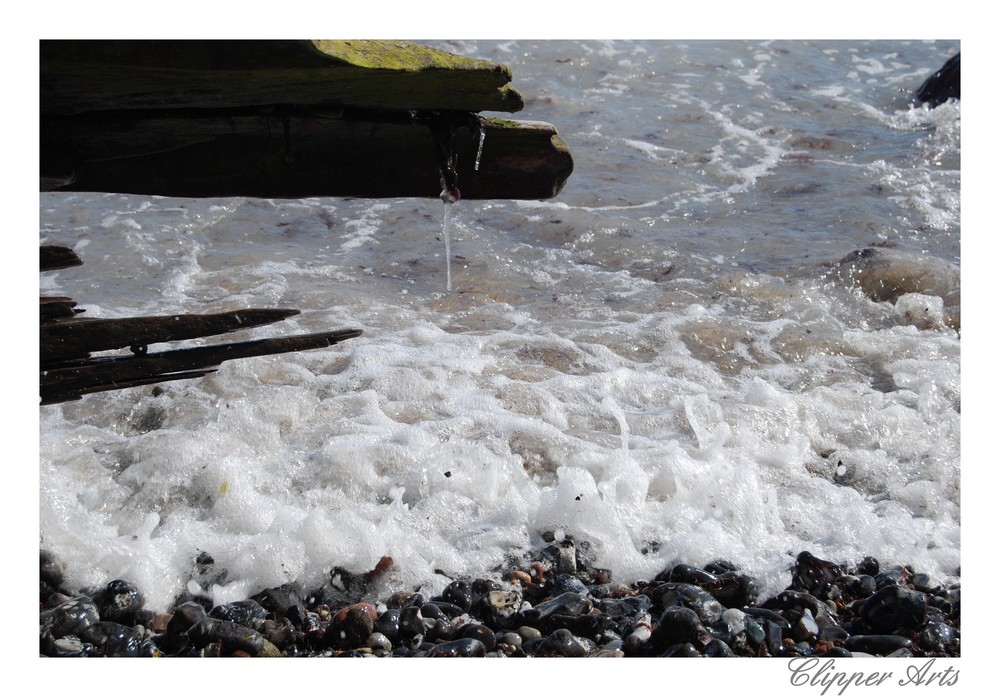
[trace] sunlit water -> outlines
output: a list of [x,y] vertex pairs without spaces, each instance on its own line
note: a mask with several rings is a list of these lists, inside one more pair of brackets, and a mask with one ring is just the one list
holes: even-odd
[[[41,292],[71,296],[94,318],[223,311],[247,307],[298,307],[302,315],[234,337],[251,338],[358,327],[364,335],[329,349],[231,362],[204,379],[92,395],[77,402],[40,407],[41,544],[67,562],[70,586],[124,578],[140,583],[153,607],[165,608],[183,590],[205,591],[223,603],[290,581],[314,588],[337,566],[364,573],[388,554],[395,564],[372,593],[419,586],[434,592],[456,577],[490,575],[550,531],[589,542],[597,562],[625,582],[653,575],[671,563],[730,559],[777,589],[788,583],[787,565],[803,548],[830,559],[855,562],[865,555],[912,565],[944,582],[960,565],[960,338],[941,321],[914,322],[901,304],[873,302],[832,272],[840,257],[873,244],[959,264],[960,107],[952,102],[932,111],[910,106],[909,95],[959,47],[949,42],[510,42],[440,42],[448,50],[508,64],[528,105],[518,118],[553,122],[573,153],[576,169],[560,196],[545,202],[461,201],[453,205],[447,260],[441,200],[195,200],[100,194],[41,194],[41,241],[74,246],[85,266],[41,276]],[[204,550],[217,561],[211,574],[200,573],[194,559]]]

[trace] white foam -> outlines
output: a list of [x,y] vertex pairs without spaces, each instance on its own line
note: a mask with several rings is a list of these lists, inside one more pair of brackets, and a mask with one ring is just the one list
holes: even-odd
[[[196,201],[82,194],[41,196],[45,238],[73,231],[90,277],[67,270],[43,278],[45,293],[72,295],[94,317],[157,310],[193,312],[247,306],[296,307],[302,315],[252,332],[255,337],[355,326],[365,334],[330,349],[226,363],[205,379],[165,384],[158,398],[142,387],[40,409],[41,543],[67,561],[70,585],[85,586],[124,576],[141,584],[152,608],[164,608],[185,588],[202,589],[222,603],[292,580],[310,588],[328,580],[334,566],[365,573],[387,554],[395,563],[373,594],[408,587],[440,588],[453,576],[488,574],[547,533],[582,539],[621,582],[651,576],[677,560],[699,564],[725,557],[764,579],[768,591],[787,585],[787,565],[802,549],[842,562],[870,554],[947,579],[960,563],[960,341],[932,296],[904,296],[895,304],[877,303],[827,278],[824,266],[879,234],[904,249],[927,246],[957,259],[957,112],[888,112],[838,108],[869,87],[831,74],[852,58],[833,49],[789,45],[821,75],[790,112],[760,47],[753,48],[754,74],[768,89],[753,89],[707,48],[682,64],[690,78],[678,88],[659,51],[624,49],[646,62],[621,63],[620,44],[590,45],[578,82],[607,90],[599,113],[588,115],[586,87],[577,87],[554,60],[519,63],[514,70],[538,81],[537,115],[571,134],[577,170],[557,201],[461,202],[462,247],[452,294],[442,292],[440,202],[408,200]],[[831,141],[832,152],[785,151],[798,132],[843,132],[850,125],[859,140]],[[864,50],[865,79],[900,75],[882,51]],[[773,194],[770,175],[819,182],[808,191]],[[516,43],[490,49],[513,61],[529,61]],[[208,572],[194,564],[199,551],[217,560]]]

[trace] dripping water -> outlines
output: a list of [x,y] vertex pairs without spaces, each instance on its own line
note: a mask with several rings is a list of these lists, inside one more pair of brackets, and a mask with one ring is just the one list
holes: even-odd
[[477,153],[474,165],[474,171],[479,171],[480,164],[486,133],[480,124],[479,133],[479,141],[478,146]]
[[452,226],[453,214],[453,209],[456,199],[449,196],[446,191],[442,193],[442,198],[445,206],[442,226],[442,232],[445,243],[446,273],[446,289],[450,292],[452,288],[450,265],[451,252],[450,251],[450,235]]

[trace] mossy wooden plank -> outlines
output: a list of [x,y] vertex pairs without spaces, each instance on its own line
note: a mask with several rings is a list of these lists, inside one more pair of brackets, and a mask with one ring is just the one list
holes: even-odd
[[453,54],[405,41],[220,41],[198,40],[154,41],[76,41],[44,40],[40,44],[42,114],[63,114],[118,110],[176,108],[183,109],[230,108],[280,104],[319,105],[389,109],[434,109],[468,111],[518,111],[524,107],[523,98],[510,86],[511,72],[506,66]]

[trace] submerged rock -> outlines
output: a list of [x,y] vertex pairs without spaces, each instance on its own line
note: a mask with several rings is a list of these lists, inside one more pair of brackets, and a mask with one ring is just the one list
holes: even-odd
[[[950,328],[960,331],[961,319],[960,270],[958,266],[937,258],[890,249],[867,248],[850,253],[840,260],[838,271],[844,281],[861,289],[868,297],[877,302],[891,302],[897,305],[902,297],[909,295],[932,296],[941,299],[941,320]],[[922,322],[933,324],[934,303],[920,302],[920,298],[909,298],[900,309],[904,320],[920,326]]]

